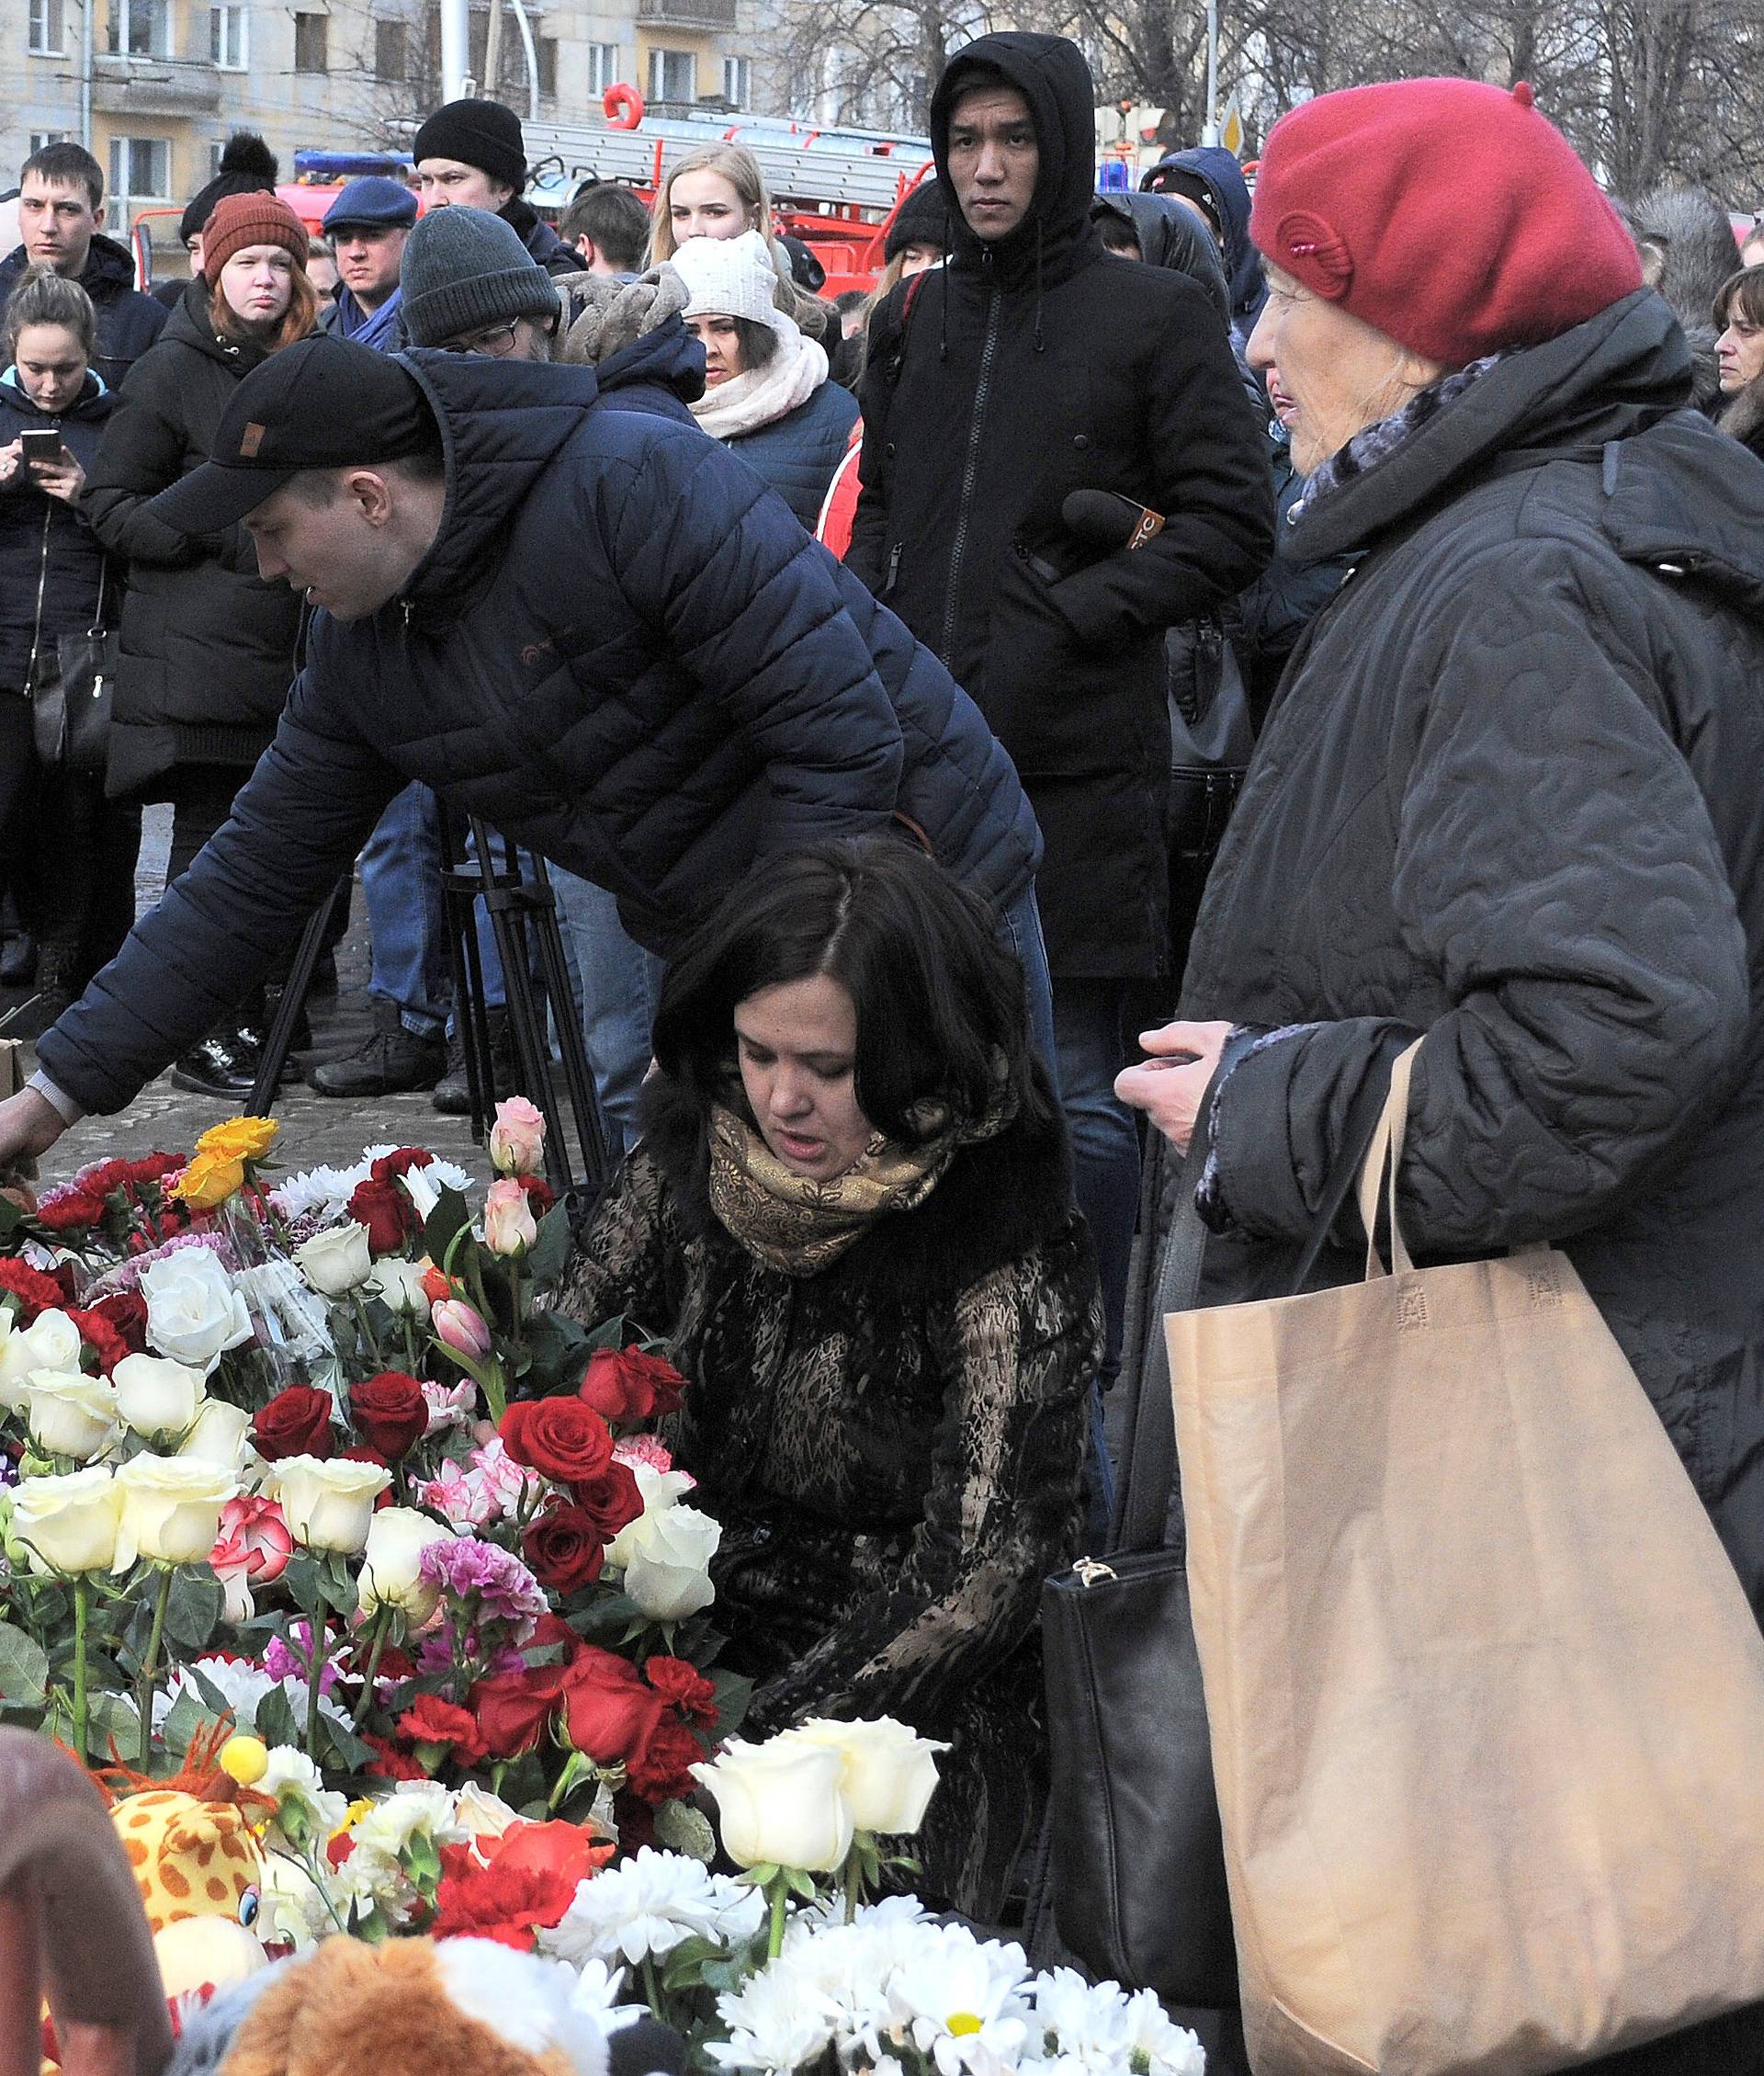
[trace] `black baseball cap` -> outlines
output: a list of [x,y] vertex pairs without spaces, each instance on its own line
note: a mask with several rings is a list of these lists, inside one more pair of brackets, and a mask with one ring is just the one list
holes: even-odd
[[243,379],[220,418],[209,460],[152,500],[145,509],[176,532],[191,535],[219,532],[239,521],[303,471],[368,465],[439,449],[438,425],[418,382],[395,358],[322,332],[276,352]]

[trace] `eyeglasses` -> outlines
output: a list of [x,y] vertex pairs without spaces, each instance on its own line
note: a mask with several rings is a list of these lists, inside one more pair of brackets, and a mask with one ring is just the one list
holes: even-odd
[[520,319],[442,343],[442,350],[453,353],[504,357],[514,350]]

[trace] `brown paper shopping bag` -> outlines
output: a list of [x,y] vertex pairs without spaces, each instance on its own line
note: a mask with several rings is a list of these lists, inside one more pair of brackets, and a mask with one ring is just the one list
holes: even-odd
[[[1731,1567],[1645,1393],[1565,1255],[1543,1248],[1500,1260],[1416,1270],[1397,1230],[1392,1191],[1391,1274],[1371,1254],[1365,1283],[1295,1298],[1171,1315],[1168,1321],[1190,1573],[1239,1957],[1246,2036],[1256,2076],[1442,2076],[1456,2070],[1535,2076],[1764,1998],[1764,1645]],[[1413,1049],[1401,1060],[1361,1189],[1368,1220],[1399,1156]]]

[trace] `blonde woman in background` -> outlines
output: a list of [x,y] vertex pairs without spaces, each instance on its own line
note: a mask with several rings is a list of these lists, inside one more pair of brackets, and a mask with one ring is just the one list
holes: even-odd
[[740,144],[719,141],[689,153],[665,174],[651,209],[650,267],[671,260],[680,246],[696,238],[733,239],[751,230],[763,239],[784,292],[779,304],[811,338],[822,338],[836,315],[831,306],[797,286],[788,256],[775,233],[771,198],[762,169],[752,153]]

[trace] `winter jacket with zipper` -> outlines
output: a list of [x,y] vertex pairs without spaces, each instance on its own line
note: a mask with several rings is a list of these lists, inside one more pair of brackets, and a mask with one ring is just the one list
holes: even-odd
[[[1387,454],[1298,509],[1294,551],[1311,560],[1358,551],[1361,560],[1289,664],[1206,891],[1182,991],[1182,1015],[1295,1031],[1246,1056],[1223,1084],[1216,1113],[1217,1235],[1207,1249],[1208,1302],[1269,1288],[1309,1221],[1357,1090],[1409,1038],[1423,1033],[1400,1183],[1406,1228],[1418,1256],[1465,1257],[1538,1239],[1563,1243],[1656,1404],[1754,1600],[1764,1609],[1764,471],[1687,407],[1690,363],[1681,331],[1660,299],[1643,289],[1555,340],[1509,357]],[[1332,1278],[1363,1272],[1347,1234]]]
[[582,271],[582,255],[561,239],[557,231],[518,196],[506,204],[499,213],[516,231],[532,259],[555,278]]
[[83,510],[102,541],[130,565],[107,783],[112,798],[139,793],[181,764],[253,765],[270,741],[291,685],[301,607],[295,594],[258,579],[254,550],[243,526],[196,542],[169,529],[147,509],[152,498],[209,459],[215,429],[238,381],[264,357],[258,349],[220,340],[209,320],[208,289],[199,277],[191,282],[161,338],[132,371],[120,394],[83,497]]
[[[33,486],[23,471],[0,490],[0,695],[22,692],[31,680],[32,658],[46,652],[51,659],[58,636],[84,632],[95,623],[106,559],[104,550],[79,510]],[[18,383],[16,368],[0,374],[0,447],[10,445],[24,431],[59,429],[63,445],[89,473],[116,395],[92,372],[79,398],[63,412],[45,412],[33,403]],[[119,581],[106,587],[105,616],[112,621],[120,600]]]
[[[98,346],[95,367],[109,389],[117,390],[135,361],[146,353],[165,325],[170,312],[157,298],[135,290],[133,258],[125,245],[98,233],[92,237],[86,265],[78,279],[95,306]],[[22,244],[0,262],[0,308],[8,301],[30,264]]]
[[831,380],[822,382],[802,404],[769,424],[724,442],[730,451],[781,496],[806,530],[815,530],[829,485],[848,448],[858,415],[858,403],[851,392]]
[[83,998],[38,1045],[48,1076],[85,1109],[113,1111],[201,1032],[298,932],[401,785],[415,778],[616,895],[628,933],[664,953],[760,856],[831,834],[894,834],[922,842],[973,888],[1001,904],[1029,886],[1039,853],[1035,820],[1006,756],[937,661],[798,528],[780,501],[697,428],[670,386],[702,375],[697,351],[681,330],[654,335],[617,356],[620,395],[600,403],[595,370],[418,352],[400,357],[426,391],[443,429],[448,489],[435,544],[396,599],[356,623],[313,615],[304,670],[270,749],[235,802],[232,818]]
[[[1163,631],[1240,590],[1269,560],[1272,510],[1262,442],[1216,314],[1192,280],[1109,256],[1090,217],[1094,123],[1089,73],[1065,39],[1011,32],[981,39],[950,62],[933,97],[931,126],[939,177],[948,183],[947,134],[952,102],[978,65],[1001,73],[1028,100],[1039,145],[1038,180],[1028,217],[1012,233],[987,244],[954,216],[952,264],[899,287],[876,313],[863,385],[863,487],[847,564],[938,653],[973,697],[1017,765],[1043,829],[1047,853],[1037,888],[1053,974],[1067,979],[1156,978],[1166,970],[1164,798],[1169,752],[1161,659]],[[1115,492],[1168,516],[1163,532],[1132,553],[1075,539],[1061,523],[1062,501],[1076,490]]]

